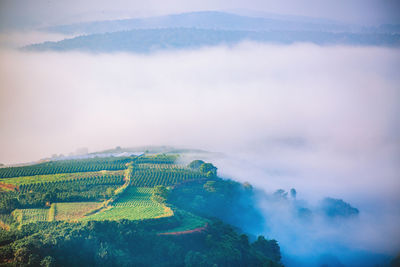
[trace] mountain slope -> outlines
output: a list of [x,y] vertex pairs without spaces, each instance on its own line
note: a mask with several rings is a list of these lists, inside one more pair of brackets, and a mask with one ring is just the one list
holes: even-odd
[[46,28],[43,30],[68,34],[89,34],[122,31],[137,29],[177,28],[185,27],[190,28],[229,30],[241,30],[264,31],[276,30],[279,31],[319,31],[340,32],[353,30],[354,26],[335,23],[329,23],[323,20],[307,21],[298,19],[280,18],[271,18],[243,16],[229,13],[212,11],[203,11],[201,12],[196,12],[177,14],[155,17],[102,21],[98,21],[55,26]]
[[400,35],[396,34],[371,34],[316,32],[309,31],[305,32],[295,31],[236,31],[182,28],[152,29],[127,31],[81,36],[56,42],[47,42],[38,44],[30,45],[24,48],[25,50],[36,51],[44,51],[48,50],[59,51],[63,51],[76,50],[94,52],[119,52],[117,51],[143,53],[166,49],[189,49],[207,46],[224,45],[234,45],[243,41],[251,41],[267,43],[278,43],[289,44],[297,42],[309,42],[322,45],[329,44],[375,45],[392,46],[398,46],[400,43]]

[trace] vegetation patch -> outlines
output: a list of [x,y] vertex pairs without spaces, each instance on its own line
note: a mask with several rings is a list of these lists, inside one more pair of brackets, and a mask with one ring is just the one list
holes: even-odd
[[12,212],[12,214],[17,222],[22,225],[30,223],[43,221],[47,221],[49,217],[49,209],[17,209]]
[[39,184],[56,182],[67,181],[73,181],[81,179],[90,178],[96,179],[116,177],[123,176],[123,171],[101,171],[97,172],[90,172],[70,173],[54,174],[46,175],[24,176],[12,178],[4,178],[0,179],[0,184],[8,184],[16,186],[26,185],[33,184]]
[[175,185],[183,182],[201,179],[206,177],[202,172],[181,168],[169,168],[153,167],[151,168],[138,168],[136,169],[132,178],[132,185],[139,187],[153,187],[158,185],[169,186]]
[[89,216],[84,218],[83,220],[94,220],[98,221],[109,220],[119,220],[123,219],[134,220],[140,220],[154,218],[168,217],[173,215],[173,211],[169,208],[162,204],[157,202],[152,199],[153,192],[154,188],[141,188],[129,186],[124,192],[118,200],[114,202],[110,208],[95,214]]
[[0,193],[0,227],[6,230],[0,230],[0,265],[11,266],[271,266],[280,266],[279,262],[280,258],[279,247],[276,242],[262,239],[250,244],[246,235],[239,235],[229,226],[221,224],[216,218],[231,218],[236,222],[246,217],[243,213],[244,209],[248,213],[250,207],[237,204],[243,200],[243,193],[252,191],[238,184],[225,181],[217,177],[217,167],[203,161],[195,161],[188,166],[176,164],[177,155],[161,155],[132,157],[51,162],[22,167],[4,168],[0,171],[0,182],[7,186]]
[[177,211],[179,212],[175,212],[175,216],[177,216],[179,221],[180,225],[174,228],[172,228],[159,234],[183,234],[195,232],[199,232],[205,229],[207,225],[210,221],[201,217],[197,216],[192,213],[181,210]]
[[32,165],[17,167],[12,167],[0,168],[0,178],[7,178],[25,176],[31,176],[52,174],[67,173],[92,172],[96,171],[109,170],[123,170],[127,168],[126,164],[132,161],[134,157],[112,157],[108,158],[97,158],[74,160],[50,161]]
[[69,202],[65,203],[55,203],[55,210],[56,208],[55,219],[57,221],[74,221],[84,217],[84,215],[93,210],[98,208],[103,205],[102,204],[101,202]]

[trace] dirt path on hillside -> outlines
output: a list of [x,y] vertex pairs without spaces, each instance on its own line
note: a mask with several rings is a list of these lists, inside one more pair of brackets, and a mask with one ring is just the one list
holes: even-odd
[[202,227],[201,227],[190,230],[174,232],[159,233],[158,235],[183,235],[187,234],[200,233],[206,230],[208,226],[208,223],[207,223]]

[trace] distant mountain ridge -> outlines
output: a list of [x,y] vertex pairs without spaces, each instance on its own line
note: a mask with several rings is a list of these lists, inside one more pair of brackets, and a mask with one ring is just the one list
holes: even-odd
[[383,26],[374,28],[342,24],[322,19],[310,19],[287,16],[266,17],[259,17],[243,16],[229,13],[212,11],[204,11],[156,17],[90,22],[56,26],[43,29],[47,31],[68,34],[77,34],[77,37],[55,42],[47,42],[25,46],[23,50],[34,51],[80,51],[100,53],[117,52],[124,52],[147,53],[162,50],[193,49],[209,46],[224,45],[232,46],[244,41],[279,44],[306,43],[312,43],[320,45],[350,45],[399,46],[400,40],[396,25]]
[[342,33],[326,32],[304,31],[242,31],[201,29],[189,28],[167,28],[165,29],[143,29],[127,31],[85,35],[56,42],[46,42],[27,46],[22,49],[32,51],[82,51],[100,53],[107,52],[126,52],[147,53],[162,50],[193,49],[209,46],[224,45],[234,45],[244,41],[251,41],[263,43],[290,44],[298,42],[304,42],[313,43],[321,45],[336,45],[340,44],[363,45],[392,46],[398,46],[400,43],[400,35],[372,33],[374,34],[358,33]]
[[61,25],[45,28],[42,30],[67,34],[88,34],[112,32],[123,31],[138,29],[178,28],[198,28],[203,29],[226,30],[261,31],[313,31],[336,32],[387,32],[391,29],[383,28],[375,28],[352,25],[321,19],[310,19],[300,18],[293,16],[276,16],[261,17],[247,16],[224,12],[214,11],[201,11],[199,12],[192,12],[145,18],[138,18],[87,22],[65,25]]

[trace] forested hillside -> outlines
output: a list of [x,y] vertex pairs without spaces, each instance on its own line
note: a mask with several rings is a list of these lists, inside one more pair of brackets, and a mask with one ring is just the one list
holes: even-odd
[[197,160],[186,166],[177,162],[178,155],[159,154],[127,157],[83,159],[77,160],[46,162],[30,166],[2,168],[0,182],[0,265],[5,266],[189,266],[280,266],[280,249],[277,241],[246,235],[246,226],[262,225],[262,221],[256,209],[249,204],[242,204],[252,198],[252,188],[247,185],[221,179],[217,174],[217,169],[213,164]]

